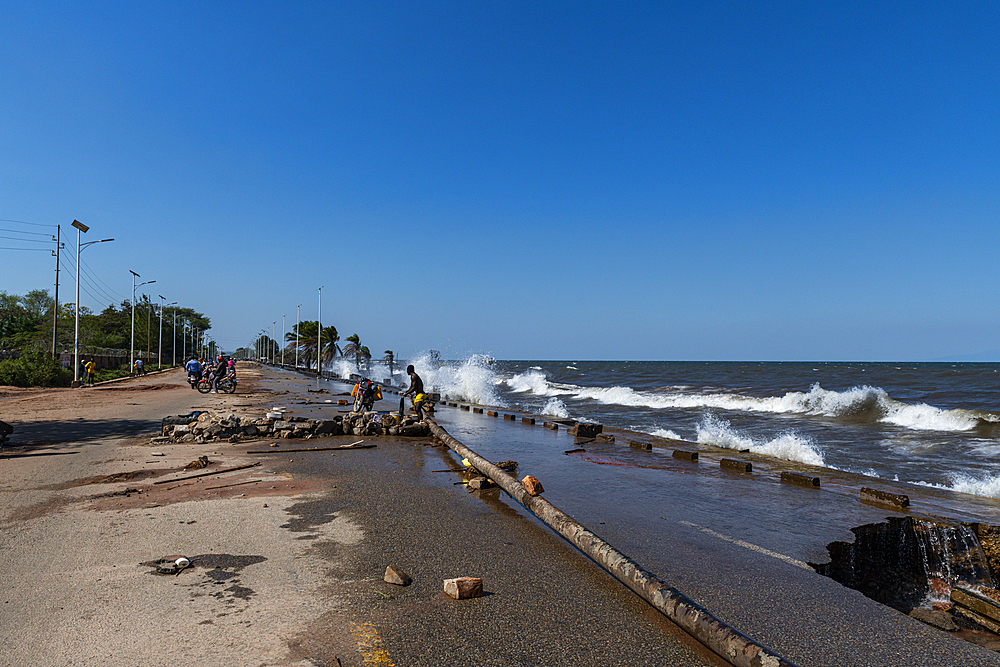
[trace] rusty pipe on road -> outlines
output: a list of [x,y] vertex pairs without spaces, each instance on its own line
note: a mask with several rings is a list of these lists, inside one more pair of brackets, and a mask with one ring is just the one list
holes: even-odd
[[428,424],[433,434],[457,454],[468,460],[475,468],[497,483],[509,495],[677,625],[718,655],[735,667],[796,667],[793,663],[741,633],[719,619],[676,589],[669,586],[581,524],[539,496],[531,496],[517,479],[480,456],[452,436],[429,416],[423,420]]

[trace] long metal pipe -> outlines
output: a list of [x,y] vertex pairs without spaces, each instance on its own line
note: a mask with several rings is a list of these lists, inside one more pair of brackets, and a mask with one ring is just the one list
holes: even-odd
[[796,667],[791,662],[739,632],[716,617],[676,589],[669,586],[598,536],[540,496],[531,496],[517,479],[480,456],[449,434],[431,418],[425,417],[424,421],[430,426],[431,432],[451,449],[471,463],[475,468],[495,482],[513,498],[681,628],[735,667]]

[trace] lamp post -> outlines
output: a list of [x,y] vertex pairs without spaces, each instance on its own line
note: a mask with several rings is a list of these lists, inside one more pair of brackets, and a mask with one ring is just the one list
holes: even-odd
[[[130,374],[132,373],[134,365],[134,343],[135,333],[134,329],[135,319],[135,292],[137,287],[141,287],[143,285],[155,283],[157,281],[148,281],[136,285],[135,279],[142,276],[130,270],[130,272],[133,276],[132,298],[131,309],[131,333],[130,356],[129,362],[130,364]],[[79,262],[77,267],[79,270]]]
[[[172,346],[172,367],[176,365],[176,319],[177,309],[175,308],[173,313],[172,330],[173,339]],[[177,305],[177,301],[172,304],[167,305]]]
[[276,321],[273,321],[272,325],[271,334],[271,353],[270,357],[272,365],[274,365],[276,361],[276,342],[275,338],[276,334]]
[[[165,297],[162,295],[158,295],[161,300],[160,315],[159,340],[158,355],[158,366],[162,367],[162,341],[163,315],[164,303]],[[172,303],[166,305],[176,305],[176,302]]]
[[284,366],[284,352],[285,346],[284,348],[285,330],[285,315],[283,315],[282,324],[283,322],[282,329],[282,335],[281,348],[280,346],[281,351],[281,355],[280,357],[281,361],[281,365]]
[[322,298],[321,298],[323,286],[318,287],[318,307],[317,356],[317,388],[319,388],[322,371],[321,360],[322,342],[321,310]]
[[105,239],[81,244],[81,232],[86,233],[90,228],[75,219],[72,224],[78,231],[78,236],[76,266],[76,293],[75,316],[74,357],[74,385],[79,387],[79,325],[80,307],[79,303],[80,299],[80,254],[83,248],[93,244],[112,241],[115,239]]

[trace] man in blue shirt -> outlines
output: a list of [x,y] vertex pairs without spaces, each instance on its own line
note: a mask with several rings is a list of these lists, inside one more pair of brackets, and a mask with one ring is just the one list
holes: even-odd
[[185,368],[188,373],[189,381],[192,385],[192,388],[196,388],[197,382],[201,376],[201,367],[196,357],[193,356],[186,364]]

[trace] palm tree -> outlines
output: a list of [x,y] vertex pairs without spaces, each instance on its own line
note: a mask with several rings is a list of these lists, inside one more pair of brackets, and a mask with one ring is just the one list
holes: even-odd
[[370,371],[371,352],[367,346],[362,346],[358,351],[358,356],[362,358],[366,372]]
[[301,321],[298,326],[298,331],[296,335],[296,328],[294,325],[291,332],[286,333],[286,350],[290,349],[293,350],[298,339],[299,353],[302,357],[304,365],[308,368],[314,358],[317,341],[317,321]]
[[358,334],[355,333],[343,339],[348,343],[343,350],[344,357],[353,358],[359,371],[361,360],[365,356],[361,351],[363,347],[361,344]]
[[337,343],[340,339],[339,334],[335,326],[323,327],[322,334],[323,351],[322,354],[323,364],[331,363],[338,353],[343,354]]
[[[317,321],[301,321],[298,326],[298,335],[296,335],[296,328],[293,324],[292,331],[285,334],[286,350],[294,351],[296,340],[298,340],[299,352],[303,358],[306,366],[310,366],[315,357],[317,345]],[[322,336],[322,360],[324,364],[328,364],[339,354],[343,354],[338,344],[340,338],[336,326],[323,327]]]

